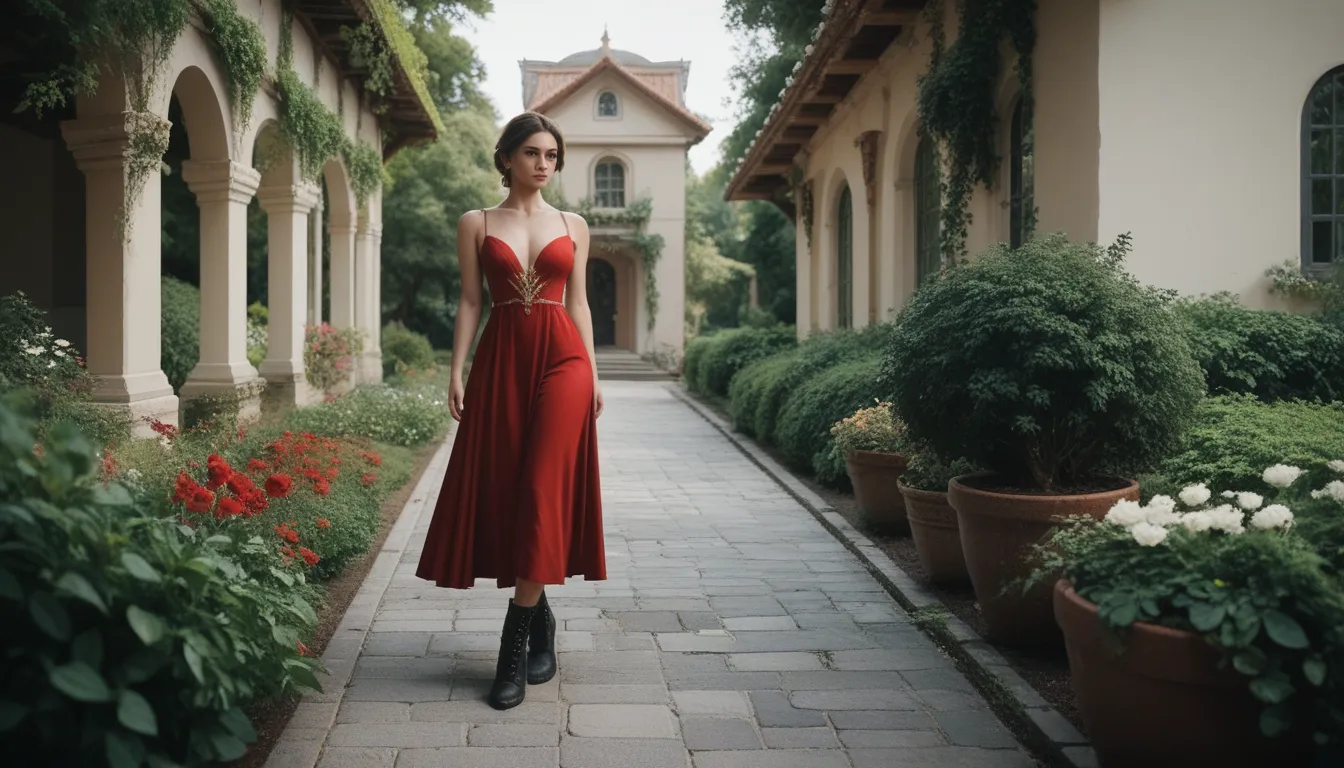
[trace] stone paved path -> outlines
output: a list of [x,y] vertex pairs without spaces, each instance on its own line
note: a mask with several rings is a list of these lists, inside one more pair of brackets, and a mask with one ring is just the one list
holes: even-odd
[[[380,600],[364,595],[373,623],[361,649],[349,648],[349,686],[304,704],[271,763],[280,765],[298,742],[322,768],[689,768],[895,768],[910,766],[1007,768],[1035,766],[975,691],[851,555],[800,505],[663,385],[611,383],[605,387],[609,411],[600,421],[609,581],[593,583],[577,580],[547,590],[559,621],[560,673],[547,685],[529,688],[525,704],[501,713],[485,705],[508,594],[485,582],[468,592],[433,589],[413,576],[429,514],[402,523],[408,539]],[[340,668],[342,650],[334,646],[326,655]]]

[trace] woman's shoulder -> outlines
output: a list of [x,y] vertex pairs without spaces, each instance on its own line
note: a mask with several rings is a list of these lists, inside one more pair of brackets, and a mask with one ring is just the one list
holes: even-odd
[[568,211],[559,211],[565,219],[568,225],[570,232],[576,234],[581,233],[586,234],[588,230],[588,224],[585,218],[581,215],[577,213]]
[[459,231],[473,231],[481,229],[485,220],[485,214],[483,209],[474,209],[465,212],[459,217],[458,224]]

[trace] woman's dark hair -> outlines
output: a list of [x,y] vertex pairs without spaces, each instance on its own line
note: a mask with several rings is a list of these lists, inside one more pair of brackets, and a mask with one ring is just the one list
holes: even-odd
[[494,159],[495,168],[502,174],[502,185],[507,188],[512,185],[505,164],[506,158],[512,156],[529,137],[541,132],[548,132],[555,138],[557,146],[557,156],[555,168],[556,172],[564,170],[565,142],[559,127],[554,121],[541,114],[529,111],[517,115],[506,124],[495,146]]

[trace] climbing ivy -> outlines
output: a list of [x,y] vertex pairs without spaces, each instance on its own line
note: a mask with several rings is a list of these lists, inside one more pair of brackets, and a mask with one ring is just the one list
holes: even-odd
[[594,247],[607,252],[619,251],[624,243],[632,245],[640,252],[644,275],[645,304],[648,315],[647,329],[651,331],[655,327],[660,295],[657,286],[656,267],[661,257],[665,242],[660,234],[648,234],[645,230],[652,214],[652,199],[641,198],[622,209],[596,208],[590,199],[581,200],[575,211],[586,220],[590,227],[630,226],[634,228],[633,234],[613,240],[599,238],[592,241]]
[[207,27],[207,37],[218,54],[229,82],[230,99],[235,109],[234,120],[235,138],[245,132],[251,120],[253,104],[267,70],[267,52],[265,39],[259,26],[238,13],[235,0],[205,0],[199,6],[202,20]]
[[350,45],[350,54],[353,64],[367,71],[363,87],[373,96],[371,108],[375,114],[384,114],[388,108],[388,99],[395,90],[393,53],[375,24],[365,23],[353,28],[342,26],[341,33]]
[[[1037,0],[957,0],[958,32],[950,46],[944,39],[945,0],[936,0],[927,6],[933,46],[928,71],[919,77],[918,108],[923,132],[934,140],[942,155],[947,172],[943,182],[943,197],[941,245],[945,265],[950,265],[965,254],[967,233],[971,218],[967,207],[976,184],[993,189],[1001,157],[998,151],[999,118],[995,96],[1002,64],[1001,45],[1006,36],[1017,55],[1017,66],[1024,119],[1029,119],[1033,106],[1031,57],[1036,43],[1035,13]],[[1033,212],[1025,211],[1029,231]]]
[[363,141],[353,142],[347,140],[342,148],[342,154],[358,204],[362,208],[370,195],[377,190],[383,180],[384,168],[381,155],[371,144]]

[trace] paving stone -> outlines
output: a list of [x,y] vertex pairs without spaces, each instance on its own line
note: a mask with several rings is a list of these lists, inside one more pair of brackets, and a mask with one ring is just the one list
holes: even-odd
[[[477,678],[460,678],[454,680],[450,700],[455,701],[485,701],[493,685],[493,679]],[[536,702],[555,702],[559,700],[559,680],[554,678],[546,684],[536,686],[528,685],[526,693],[526,700]]]
[[559,728],[561,713],[559,704],[526,700],[510,710],[497,711],[483,701],[431,702],[411,705],[411,721],[444,723],[499,724],[548,724]]
[[726,672],[722,673],[697,673],[676,675],[666,674],[666,682],[670,690],[729,690],[744,691],[777,689],[781,687],[781,674],[776,672]]
[[995,748],[1014,747],[1016,743],[1012,735],[996,716],[988,712],[965,710],[936,713],[935,719],[946,734],[949,742],[953,745]]
[[466,745],[467,724],[410,722],[406,723],[361,723],[339,724],[333,727],[327,741],[328,746],[409,748],[416,747],[440,747]]
[[[669,693],[664,685],[659,684],[645,685],[608,685],[562,684],[560,688],[560,699],[569,704],[666,704],[669,699]],[[529,687],[529,697],[532,689]]]
[[839,746],[835,732],[830,727],[773,727],[771,728],[762,728],[761,732],[765,746],[770,749],[832,749]]
[[781,673],[781,687],[787,691],[800,690],[829,690],[874,689],[909,690],[909,686],[899,674],[894,672],[813,671],[793,671]]
[[672,694],[678,714],[684,718],[689,715],[708,715],[724,717],[750,717],[750,711],[747,697],[743,692],[735,691],[673,691]]
[[884,689],[868,690],[810,691],[795,691],[789,695],[790,702],[799,709],[829,710],[869,710],[880,709],[903,710],[916,710],[922,707],[911,695],[903,692]]
[[336,717],[336,723],[380,723],[409,722],[411,705],[407,703],[388,702],[354,701],[348,700],[342,703]]
[[586,704],[569,706],[568,732],[578,737],[623,738],[675,738],[677,729],[674,716],[667,706],[647,705],[627,705]]
[[340,747],[328,747],[323,750],[321,760],[317,763],[317,768],[392,768],[395,762],[397,750],[390,748]]
[[447,701],[452,693],[450,681],[431,679],[398,679],[376,678],[370,679],[354,680],[346,691],[344,700],[353,701],[389,701],[408,702]]
[[930,747],[947,745],[947,741],[938,730],[929,729],[927,730],[839,730],[838,735],[840,741],[846,748],[871,749],[893,749]]
[[779,749],[757,751],[729,751],[701,752],[694,754],[694,768],[850,768],[850,763],[844,752],[837,750],[822,750],[804,749],[800,750]]
[[448,766],[460,766],[472,768],[554,768],[558,760],[558,747],[508,747],[504,748],[482,747],[464,747],[443,749],[406,749],[399,753],[396,768],[444,768]]
[[295,742],[282,739],[270,753],[265,764],[265,768],[312,768],[317,762],[322,749],[322,743],[318,741]]
[[820,712],[796,708],[790,702],[786,694],[779,691],[752,691],[749,695],[757,720],[762,727],[776,727],[780,726],[797,727],[820,726],[827,724],[824,717]]
[[762,740],[749,720],[730,718],[683,717],[681,721],[682,735],[687,748],[692,751],[715,750],[746,750],[763,748]]
[[312,728],[329,729],[334,722],[339,704],[332,702],[313,702],[303,701],[298,704],[288,723],[288,727],[295,728]]
[[930,713],[922,711],[891,711],[887,710],[877,711],[850,710],[830,712],[829,716],[836,729],[847,730],[872,729],[877,730],[926,730],[938,728],[937,722]]
[[765,616],[758,617],[727,618],[723,620],[723,627],[731,631],[790,631],[799,629],[798,624],[790,616]]
[[537,747],[558,746],[559,738],[558,730],[549,725],[505,724],[473,725],[468,733],[468,744],[473,747]]
[[810,652],[780,652],[774,653],[766,652],[764,653],[744,653],[730,654],[728,658],[730,667],[734,670],[742,672],[763,671],[820,671],[826,669],[819,654]]
[[353,679],[357,680],[379,678],[417,680],[449,680],[452,676],[456,660],[447,657],[427,658],[376,657],[364,656],[359,659],[353,671]]
[[690,759],[687,749],[681,741],[664,739],[653,740],[638,739],[585,738],[565,736],[560,745],[560,768],[686,768]]
[[854,768],[1038,768],[1037,762],[1018,749],[985,749],[949,746],[914,749],[850,749],[848,753]]
[[371,632],[364,645],[363,656],[369,657],[376,656],[404,656],[421,657],[426,655],[430,640],[432,636],[429,632]]

